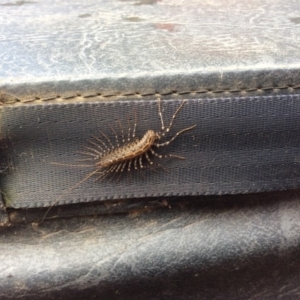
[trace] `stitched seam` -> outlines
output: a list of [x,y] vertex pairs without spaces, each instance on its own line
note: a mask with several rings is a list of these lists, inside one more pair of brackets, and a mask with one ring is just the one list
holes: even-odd
[[274,90],[272,91],[281,90],[296,89],[300,89],[300,85],[288,85],[279,87],[281,86],[260,87],[249,89],[230,89],[214,90],[214,91],[210,89],[185,91],[173,91],[162,93],[156,91],[152,93],[147,93],[143,94],[139,92],[124,94],[120,93],[112,94],[93,93],[93,94],[84,95],[77,93],[73,95],[63,96],[58,95],[54,97],[50,97],[46,98],[36,97],[31,99],[27,99],[23,101],[20,99],[16,99],[17,101],[25,103],[39,101],[49,101],[61,99],[62,100],[67,100],[77,98],[84,98],[82,99],[97,97],[107,98],[116,97],[123,97],[142,96],[140,97],[149,96],[153,96],[160,97],[170,95],[178,95],[201,94],[219,94],[223,93],[234,94],[238,93],[259,92],[267,91]]
[[[202,99],[202,104],[218,105],[222,103],[228,104],[246,102],[244,103],[255,102],[268,101],[272,104],[286,103],[287,100],[294,102],[295,101],[299,102],[300,96],[299,94],[290,94],[286,95],[272,95],[260,96],[256,95],[250,96],[244,96],[229,98],[231,97],[213,98]],[[132,105],[134,103],[145,106],[151,105],[155,105],[156,100],[150,100],[145,103],[141,102],[135,98],[133,101],[128,101],[118,100],[111,102],[103,102],[69,103],[54,103],[54,105],[59,105],[65,108],[70,108],[70,106],[79,106],[84,105],[88,103],[91,105],[96,106],[100,104],[107,106],[116,107]],[[222,118],[225,119],[240,118],[244,119],[249,118],[253,118],[253,116],[260,118],[271,117],[280,117],[289,116],[289,114],[284,113],[278,114],[280,113],[275,114],[271,112],[266,111],[265,115],[264,113],[249,114],[231,115],[225,116],[223,113]],[[43,107],[35,106],[24,106],[26,107],[18,106],[12,106],[5,108],[13,110],[16,109],[18,110],[29,109],[44,109]],[[199,118],[205,121],[205,120],[209,119],[217,119],[221,117],[219,115],[215,115],[209,118],[201,117]],[[191,99],[191,101],[198,101],[198,99]],[[179,101],[177,98],[173,101]]]

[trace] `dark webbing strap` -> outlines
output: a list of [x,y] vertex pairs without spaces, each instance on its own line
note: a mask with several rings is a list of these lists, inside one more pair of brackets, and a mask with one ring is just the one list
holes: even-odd
[[[300,187],[300,95],[279,96],[189,100],[179,113],[172,128],[170,136],[184,128],[196,124],[196,128],[181,135],[169,145],[158,149],[159,154],[174,154],[184,156],[185,160],[170,158],[161,159],[154,157],[153,161],[162,164],[168,171],[158,168],[151,170],[124,172],[120,178],[116,175],[111,180],[95,181],[96,176],[89,178],[71,191],[65,192],[95,169],[78,166],[83,156],[80,152],[92,136],[101,137],[100,130],[115,141],[110,125],[115,129],[120,140],[121,132],[116,120],[121,120],[126,134],[129,126],[127,121],[129,117],[132,129],[135,111],[138,118],[137,125],[137,136],[141,137],[149,128],[159,132],[161,127],[156,100],[148,101],[125,101],[16,106],[2,108],[1,131],[3,135],[10,138],[10,148],[8,160],[12,163],[10,169],[2,179],[1,186],[7,206],[18,208],[47,206],[59,200],[57,204],[84,202],[109,199],[175,195],[226,194],[257,192]],[[177,100],[162,101],[164,120],[167,124],[182,101]]]

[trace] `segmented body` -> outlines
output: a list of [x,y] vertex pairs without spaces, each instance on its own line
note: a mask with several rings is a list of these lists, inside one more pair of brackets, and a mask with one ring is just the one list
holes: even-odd
[[103,155],[96,164],[97,166],[102,168],[106,168],[117,163],[125,162],[141,156],[149,151],[159,137],[153,130],[148,130],[141,139],[136,139],[132,141],[127,143],[124,145],[112,150],[108,153]]
[[[173,115],[169,124],[165,129],[165,127],[163,119],[160,99],[158,99],[158,110],[161,123],[161,131],[157,132],[151,129],[147,130],[145,134],[140,138],[136,138],[135,135],[137,123],[136,119],[131,133],[130,125],[128,129],[127,139],[125,140],[123,128],[120,122],[119,123],[122,139],[122,145],[120,142],[115,130],[111,126],[111,129],[115,137],[115,144],[112,143],[109,137],[100,131],[102,138],[95,137],[89,141],[90,146],[85,146],[85,151],[79,152],[88,157],[82,161],[93,161],[93,165],[87,165],[90,167],[94,167],[94,171],[88,174],[80,181],[62,194],[54,203],[57,203],[67,194],[89,178],[95,175],[99,177],[96,178],[101,181],[111,174],[113,176],[117,173],[121,174],[126,167],[129,172],[134,168],[135,170],[144,168],[143,160],[150,165],[154,164],[150,156],[155,156],[159,158],[174,157],[182,159],[185,158],[174,154],[162,155],[158,154],[154,149],[168,145],[177,137],[186,131],[193,129],[196,125],[185,128],[176,133],[173,137],[166,141],[160,143],[160,140],[163,139],[170,130],[175,119],[178,113],[186,102],[184,99]],[[45,219],[51,207],[50,206],[40,223]]]
[[95,137],[88,142],[93,146],[91,147],[85,147],[86,151],[80,153],[91,157],[84,160],[94,160],[96,169],[92,174],[98,175],[98,179],[102,180],[111,174],[122,173],[126,168],[129,172],[133,169],[142,169],[145,167],[145,163],[149,165],[154,165],[151,156],[155,156],[159,158],[170,157],[184,158],[175,154],[161,155],[156,152],[157,148],[169,145],[176,137],[186,131],[193,129],[196,125],[191,126],[180,131],[167,141],[160,143],[160,142],[170,130],[177,115],[180,110],[186,102],[185,99],[180,105],[174,113],[168,126],[165,127],[163,119],[160,99],[158,99],[158,110],[161,122],[161,131],[157,132],[151,129],[147,130],[145,134],[140,138],[135,137],[136,128],[137,124],[136,119],[133,128],[132,135],[130,125],[128,129],[127,140],[124,137],[123,127],[119,121],[119,125],[122,133],[122,144],[120,144],[118,136],[113,128],[111,128],[114,134],[116,142],[113,144],[107,135],[100,131],[102,137],[100,138]]

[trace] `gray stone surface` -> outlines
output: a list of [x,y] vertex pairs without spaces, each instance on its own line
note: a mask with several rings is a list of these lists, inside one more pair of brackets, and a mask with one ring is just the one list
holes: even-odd
[[299,2],[290,0],[286,1],[218,1],[97,1],[90,0],[77,3],[70,1],[24,1],[0,0],[0,91],[15,95],[23,100],[54,97],[74,97],[78,93],[85,95],[94,95],[98,93],[102,95],[152,94],[181,93],[233,90],[233,91],[281,88],[293,88],[299,85],[299,52],[300,41]]

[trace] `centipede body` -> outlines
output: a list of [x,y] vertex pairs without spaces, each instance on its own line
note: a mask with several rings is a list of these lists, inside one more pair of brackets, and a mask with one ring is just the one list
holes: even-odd
[[173,115],[169,124],[167,127],[165,127],[162,114],[161,101],[162,100],[158,99],[158,111],[161,122],[161,131],[155,131],[149,128],[140,139],[135,136],[137,124],[136,118],[131,135],[130,125],[128,129],[128,136],[127,141],[124,137],[124,131],[120,121],[119,124],[122,134],[122,142],[121,144],[115,130],[111,127],[115,137],[115,143],[113,143],[107,135],[100,131],[101,138],[95,137],[89,141],[90,146],[86,146],[84,151],[80,152],[85,155],[91,158],[85,160],[93,160],[95,165],[96,173],[100,181],[111,174],[122,173],[126,168],[128,171],[146,168],[144,161],[149,166],[154,164],[150,156],[156,156],[157,158],[174,157],[183,159],[183,157],[174,154],[162,155],[156,152],[158,148],[169,145],[175,138],[186,131],[193,129],[196,125],[185,128],[176,133],[172,138],[164,142],[160,142],[170,130],[178,113],[186,102],[184,99]]
[[100,131],[100,137],[94,137],[88,141],[88,144],[80,153],[86,157],[80,161],[92,161],[94,170],[78,182],[63,193],[46,212],[43,218],[39,223],[43,222],[52,206],[57,203],[67,194],[92,176],[97,175],[96,180],[101,181],[112,174],[111,181],[116,173],[122,174],[125,169],[129,172],[133,170],[143,169],[148,166],[152,166],[154,163],[151,157],[163,158],[172,157],[182,159],[185,158],[179,155],[171,154],[163,155],[156,152],[158,148],[169,145],[172,141],[184,132],[191,130],[197,126],[195,125],[185,128],[179,131],[166,141],[162,141],[163,139],[170,130],[177,115],[187,101],[183,100],[173,115],[167,127],[165,127],[162,113],[161,100],[157,98],[158,106],[158,112],[161,123],[161,131],[156,131],[152,129],[148,129],[141,138],[136,137],[137,119],[135,113],[135,121],[132,129],[128,120],[128,125],[127,139],[125,136],[123,127],[121,121],[118,122],[121,135],[118,135],[114,128],[110,127],[115,139],[114,143],[104,132]]

